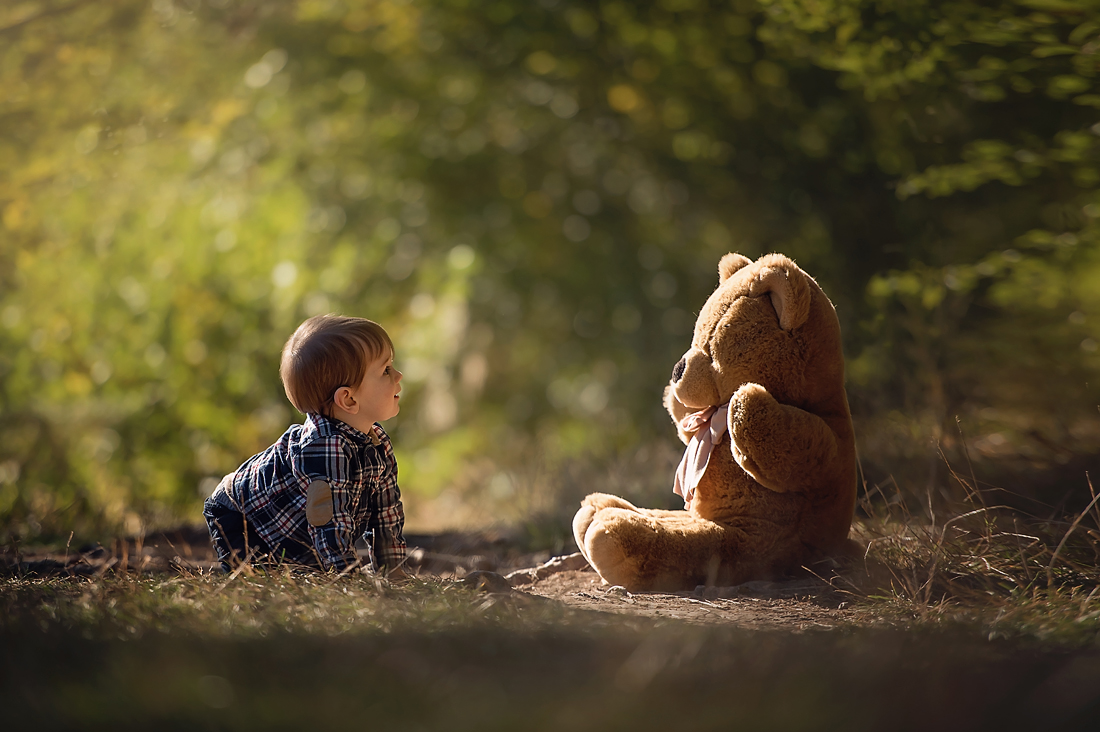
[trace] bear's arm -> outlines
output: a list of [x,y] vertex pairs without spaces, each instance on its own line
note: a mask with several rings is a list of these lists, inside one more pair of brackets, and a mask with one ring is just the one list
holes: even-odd
[[837,436],[820,417],[792,406],[780,404],[760,385],[749,383],[740,387],[731,401],[728,418],[732,450],[736,462],[760,484],[776,492],[793,492],[806,490],[820,484],[834,473],[838,453]]

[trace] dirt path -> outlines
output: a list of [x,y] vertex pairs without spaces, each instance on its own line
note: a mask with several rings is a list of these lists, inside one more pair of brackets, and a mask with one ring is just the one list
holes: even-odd
[[749,628],[828,629],[856,621],[853,615],[826,584],[818,581],[796,580],[784,583],[752,582],[737,587],[711,588],[689,593],[630,593],[620,587],[609,587],[592,570],[570,570],[554,574],[516,590],[551,599],[576,608],[623,614],[676,619],[700,623],[731,624]]
[[[578,554],[550,557],[548,552],[523,552],[505,537],[455,533],[436,535],[409,535],[409,569],[416,575],[464,582],[486,592],[519,593],[544,598],[576,609],[711,624],[729,624],[747,628],[803,630],[833,628],[859,621],[855,613],[848,608],[842,595],[824,582],[810,577],[786,582],[751,582],[735,587],[698,588],[695,592],[665,593],[634,593],[605,584]],[[0,553],[0,570],[4,575],[99,577],[110,572],[149,574],[216,571],[217,566],[204,529],[185,527],[140,539],[118,540],[106,545],[12,551],[11,547]]]

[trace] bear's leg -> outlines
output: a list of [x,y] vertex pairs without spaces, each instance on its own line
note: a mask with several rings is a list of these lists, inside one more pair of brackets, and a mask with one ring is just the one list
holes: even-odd
[[582,505],[574,517],[572,524],[573,533],[575,541],[579,550],[589,564],[592,565],[592,561],[585,545],[585,537],[592,521],[597,511],[595,507],[588,505]]
[[598,510],[604,508],[613,507],[637,511],[641,510],[636,507],[628,501],[617,496],[601,493],[591,493],[582,500],[582,506],[590,506]]
[[[699,519],[684,511],[667,511],[655,512],[609,507],[594,512],[575,522],[578,532],[578,542],[590,563],[606,582],[633,590],[684,590],[717,579],[719,567],[737,561],[745,541],[744,532]],[[586,522],[588,526],[581,537],[579,530]]]
[[588,562],[592,564],[591,558],[588,553],[584,538],[594,517],[599,510],[610,507],[620,508],[628,510],[641,511],[627,501],[614,495],[599,493],[593,493],[583,499],[581,508],[575,515],[572,525],[574,537],[579,550]]

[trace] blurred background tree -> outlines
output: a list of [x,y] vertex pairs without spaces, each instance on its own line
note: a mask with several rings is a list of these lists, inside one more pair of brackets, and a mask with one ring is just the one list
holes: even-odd
[[817,278],[836,303],[846,335],[850,390],[867,489],[946,498],[955,491],[947,468],[971,462],[980,479],[1048,503],[1076,501],[1089,490],[1083,474],[1100,456],[1100,227],[1099,11],[1087,2],[858,2],[854,0],[667,0],[636,2],[409,0],[116,0],[27,0],[0,8],[0,518],[5,534],[47,538],[195,520],[199,503],[221,475],[275,439],[296,415],[283,396],[276,369],[281,344],[302,318],[332,311],[371,317],[391,330],[406,377],[404,410],[391,422],[412,526],[433,528],[500,517],[549,532],[542,540],[564,542],[576,499],[590,490],[608,489],[655,506],[675,507],[670,478],[681,448],[659,402],[671,367],[689,344],[694,315],[716,283],[716,262],[725,252],[785,252]]

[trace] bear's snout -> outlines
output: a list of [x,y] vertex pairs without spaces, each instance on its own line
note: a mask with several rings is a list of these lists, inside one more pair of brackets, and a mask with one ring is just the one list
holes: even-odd
[[674,367],[672,374],[672,382],[677,383],[681,380],[686,369],[686,358],[681,358]]
[[677,400],[691,409],[699,409],[720,403],[713,365],[710,357],[706,352],[693,347],[683,356],[673,369],[671,386]]

